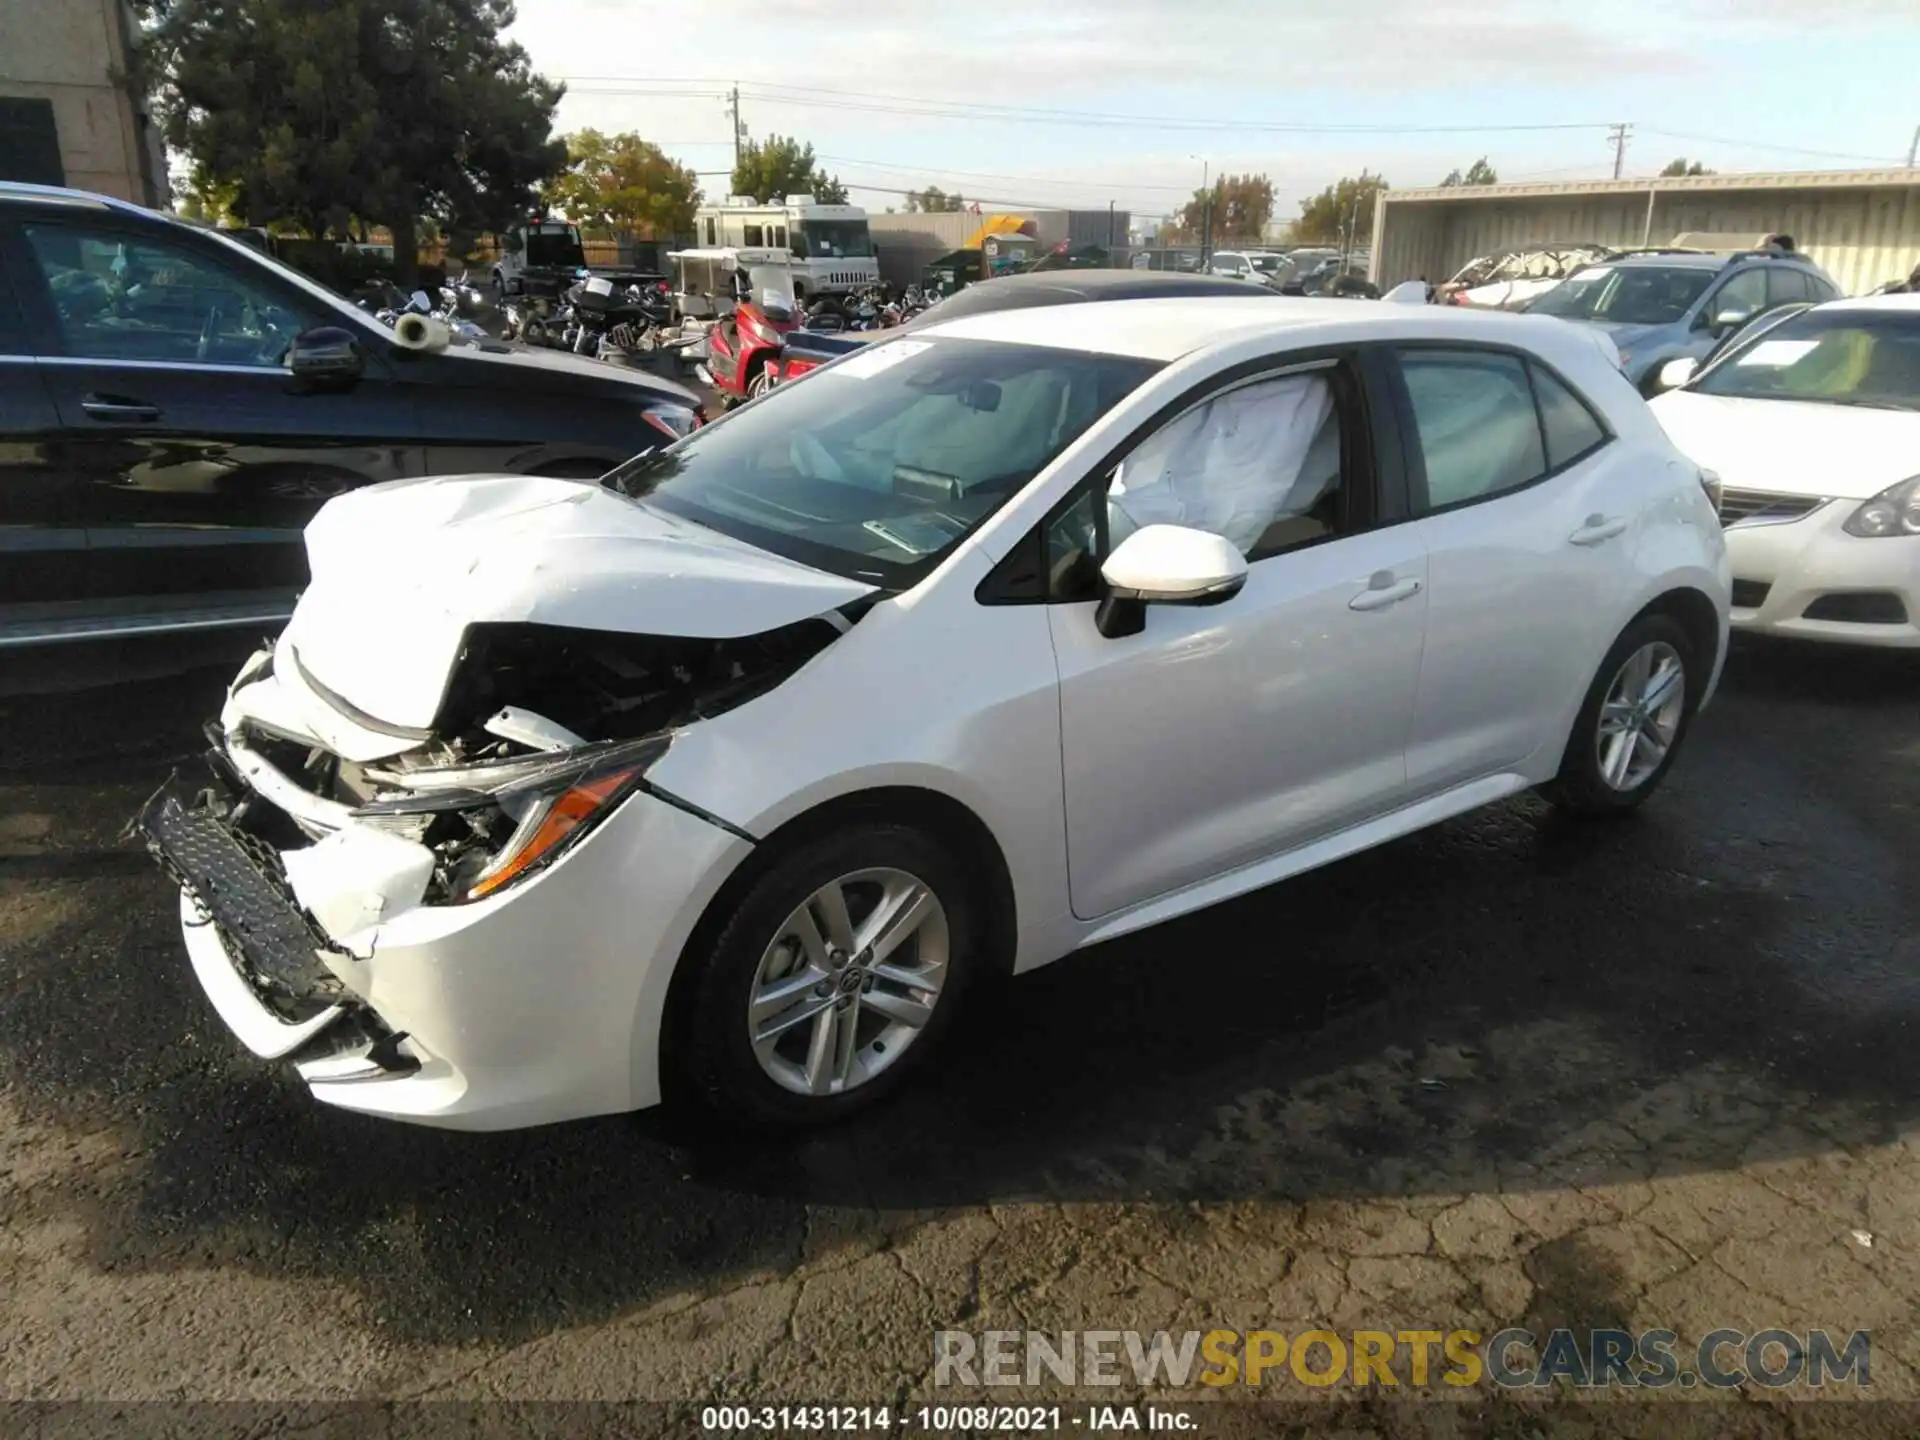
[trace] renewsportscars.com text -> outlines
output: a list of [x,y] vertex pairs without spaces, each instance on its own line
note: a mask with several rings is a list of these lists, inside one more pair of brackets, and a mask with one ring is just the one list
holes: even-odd
[[1494,1385],[1510,1389],[1569,1383],[1577,1387],[1732,1388],[1748,1382],[1769,1388],[1871,1385],[1871,1333],[1851,1332],[1719,1329],[1687,1347],[1672,1330],[1555,1330],[1541,1334],[1512,1327],[1486,1336],[1476,1330],[1234,1331],[1143,1332],[1122,1330],[935,1332],[933,1346],[935,1386],[1103,1385],[1245,1387],[1268,1385],[1409,1387]]

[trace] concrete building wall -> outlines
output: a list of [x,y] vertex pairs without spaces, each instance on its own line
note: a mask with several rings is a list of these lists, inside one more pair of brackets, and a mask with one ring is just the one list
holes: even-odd
[[1920,259],[1920,170],[1728,175],[1551,186],[1515,185],[1385,193],[1376,208],[1374,271],[1383,287],[1423,276],[1438,284],[1471,259],[1499,249],[1546,241],[1589,241],[1619,247],[1669,243],[1685,231],[1751,235],[1787,233],[1851,295],[1907,274]]
[[156,139],[117,80],[127,69],[126,43],[133,26],[120,0],[0,0],[0,97],[42,99],[52,102],[65,184],[155,206],[166,204],[164,165]]

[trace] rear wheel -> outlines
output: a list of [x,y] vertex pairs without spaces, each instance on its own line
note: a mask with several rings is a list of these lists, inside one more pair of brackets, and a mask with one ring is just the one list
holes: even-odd
[[804,840],[755,879],[707,954],[688,956],[690,992],[675,1012],[671,1059],[682,1092],[720,1120],[757,1126],[802,1126],[837,1119],[892,1094],[932,1057],[981,961],[982,917],[964,869],[942,845],[913,827],[872,821]]
[[1558,776],[1542,790],[1547,799],[1568,811],[1586,814],[1616,814],[1635,808],[1658,788],[1684,741],[1706,677],[1683,626],[1666,614],[1641,615],[1617,640],[1600,667],[1574,725]]

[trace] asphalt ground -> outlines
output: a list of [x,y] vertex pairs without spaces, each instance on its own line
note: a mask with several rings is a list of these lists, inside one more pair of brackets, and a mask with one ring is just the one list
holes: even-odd
[[[389,1125],[314,1106],[286,1074],[240,1053],[197,992],[178,941],[174,897],[122,827],[173,762],[191,754],[248,637],[8,652],[0,660],[0,1400],[93,1403],[0,1411],[0,1428],[53,1436],[88,1424],[200,1433],[415,1433],[429,1416],[550,1434],[575,1410],[501,1408],[500,1402],[643,1401],[621,1433],[699,1433],[699,1401],[865,1402],[1196,1399],[1264,1434],[1920,1434],[1920,1214],[1920,657],[1741,643],[1662,795],[1625,823],[1570,825],[1530,796],[1038,971],[970,1020],[946,1066],[901,1101],[846,1126],[786,1144],[705,1136],[658,1114],[479,1137]],[[1245,1411],[1206,1390],[935,1387],[930,1342],[938,1329],[1474,1329],[1673,1329],[1685,1349],[1714,1328],[1871,1331],[1871,1385],[1642,1391],[1305,1388],[1279,1372]]]

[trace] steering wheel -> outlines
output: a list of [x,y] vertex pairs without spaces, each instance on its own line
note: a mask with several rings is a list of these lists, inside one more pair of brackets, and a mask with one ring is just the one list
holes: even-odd
[[196,361],[205,362],[218,331],[219,307],[217,303],[209,306],[206,317],[200,331],[195,352]]

